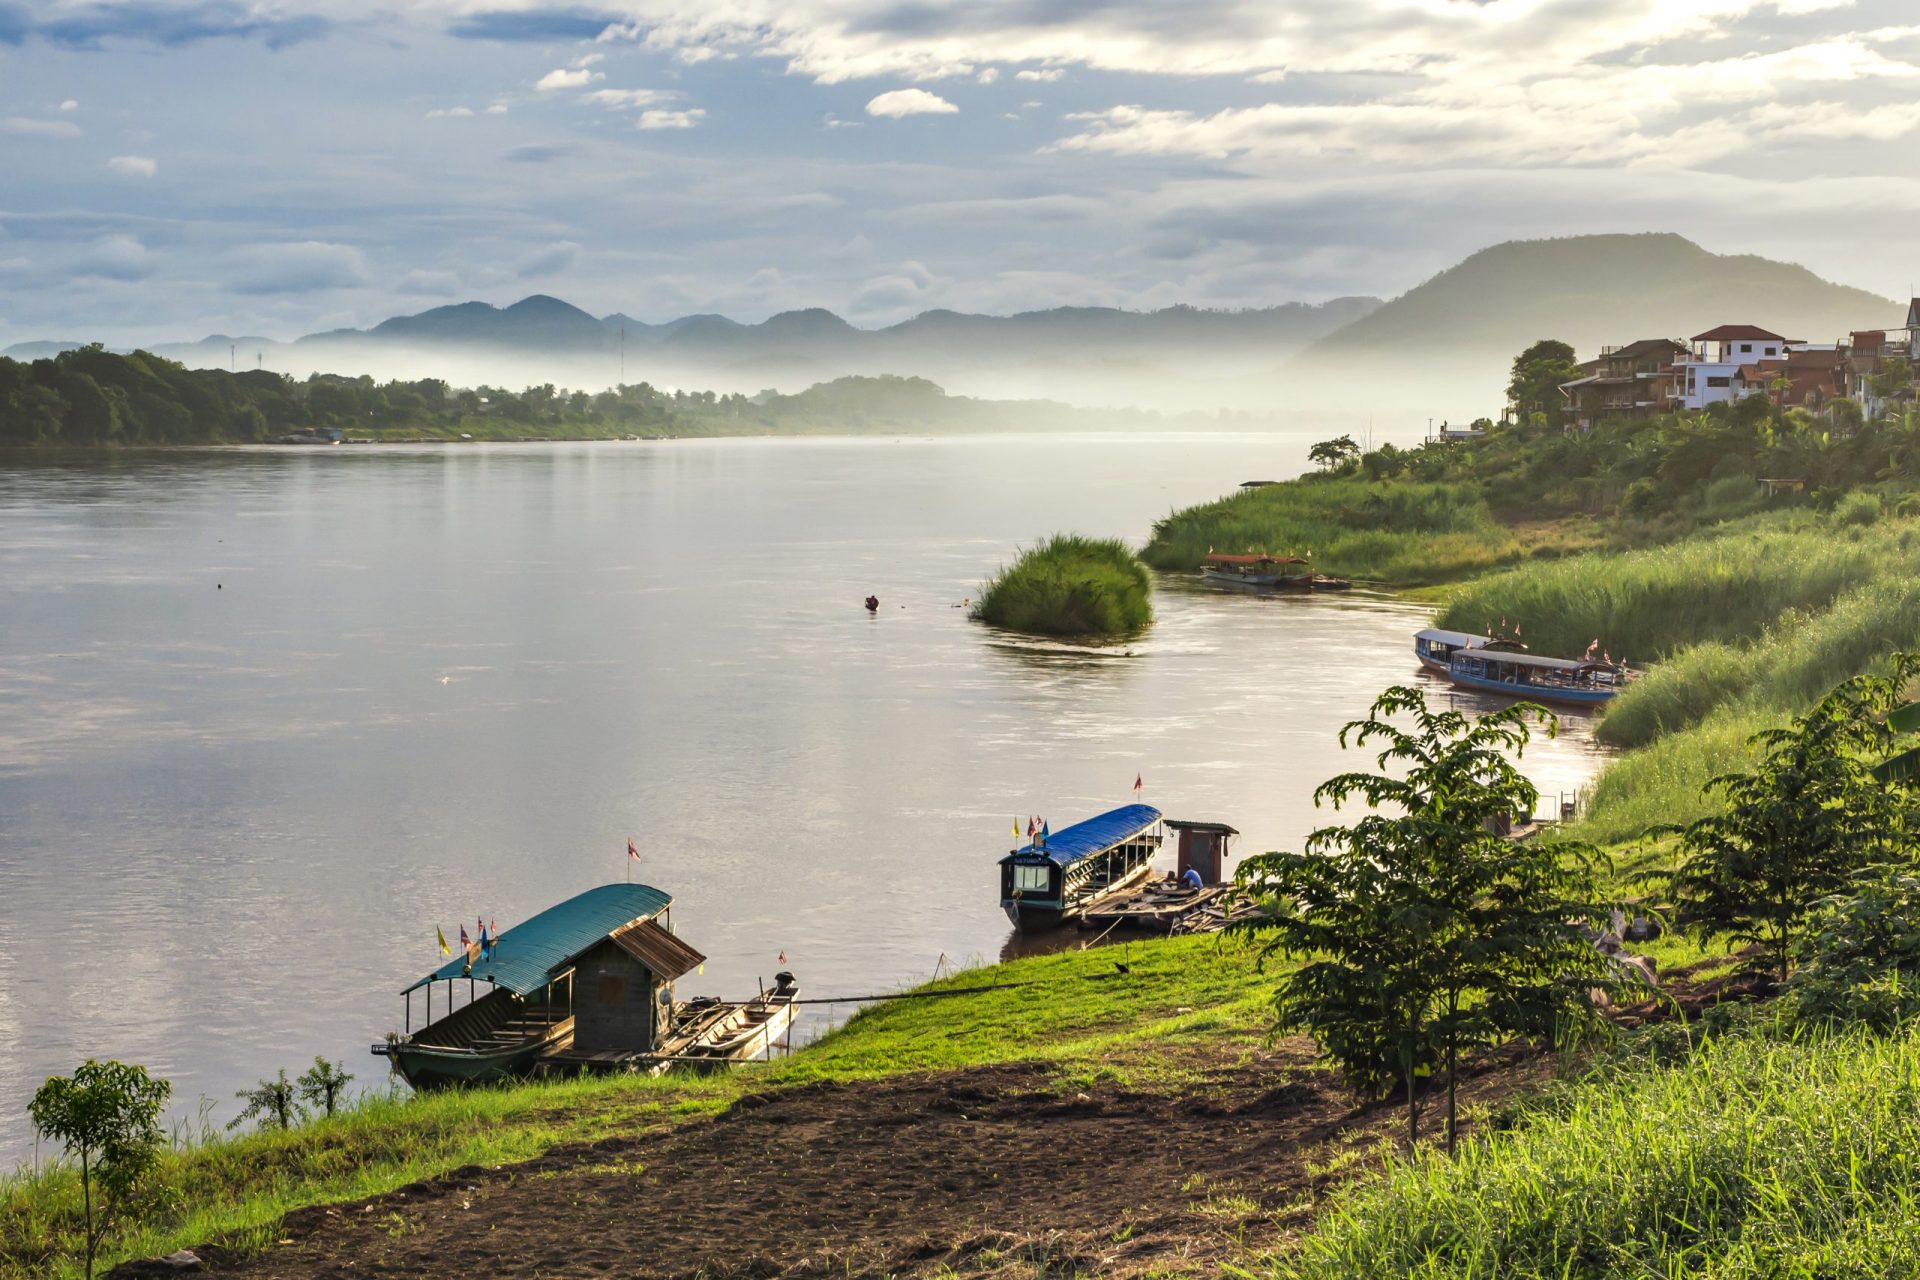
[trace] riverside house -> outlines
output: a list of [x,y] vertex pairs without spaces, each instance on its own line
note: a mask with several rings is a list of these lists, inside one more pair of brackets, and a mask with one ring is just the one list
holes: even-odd
[[1644,418],[1672,407],[1673,365],[1688,354],[1686,345],[1669,338],[1649,338],[1616,347],[1604,347],[1599,357],[1581,365],[1585,377],[1561,385],[1574,425],[1584,432],[1604,418]]
[[1784,360],[1790,347],[1799,343],[1754,325],[1725,324],[1692,337],[1688,352],[1674,365],[1674,407],[1696,410],[1733,399],[1758,388],[1744,381],[1740,388],[1734,384],[1743,367],[1756,365],[1766,360]]

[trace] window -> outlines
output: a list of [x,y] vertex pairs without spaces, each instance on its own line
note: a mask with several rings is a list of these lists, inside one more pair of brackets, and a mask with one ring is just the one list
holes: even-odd
[[1730,376],[1709,376],[1706,384],[1710,387],[1730,387]]
[[626,1003],[626,978],[616,975],[600,975],[598,982],[598,1003],[605,1005],[614,1005]]
[[1037,892],[1044,893],[1050,890],[1050,868],[1046,865],[1017,865],[1014,869],[1014,888],[1016,892],[1030,893]]
[[1753,348],[1751,343],[1742,343],[1739,348],[1742,354],[1751,353]]

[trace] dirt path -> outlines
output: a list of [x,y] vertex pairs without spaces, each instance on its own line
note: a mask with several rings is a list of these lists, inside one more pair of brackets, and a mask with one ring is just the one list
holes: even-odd
[[[302,1211],[288,1218],[285,1243],[266,1256],[220,1268],[223,1274],[301,1278],[480,1274],[505,1277],[1030,1274],[1044,1264],[1053,1274],[1212,1271],[1217,1261],[1272,1242],[1304,1221],[1315,1188],[1337,1177],[1310,1166],[1363,1167],[1381,1137],[1399,1134],[1403,1115],[1391,1107],[1357,1108],[1298,1040],[1244,1065],[1196,1065],[1175,1097],[1105,1085],[1082,1089],[1063,1084],[1043,1066],[1025,1064],[786,1090],[745,1099],[717,1119],[557,1150],[538,1160],[497,1170],[468,1169],[360,1204]],[[1489,1100],[1539,1073],[1530,1063],[1481,1073],[1464,1091],[1468,1100]]]

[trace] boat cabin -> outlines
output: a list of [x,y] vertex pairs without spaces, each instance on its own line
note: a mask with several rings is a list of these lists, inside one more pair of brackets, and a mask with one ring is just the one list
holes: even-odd
[[1314,576],[1311,561],[1299,557],[1258,554],[1210,554],[1203,560],[1203,576],[1209,580],[1235,582],[1252,586],[1274,586],[1288,583],[1309,584]]
[[1479,649],[1456,651],[1447,667],[1450,681],[1461,687],[1518,698],[1578,705],[1598,705],[1610,701],[1632,676],[1631,671],[1617,664],[1603,661],[1571,660],[1483,647]]
[[1164,825],[1177,833],[1177,873],[1183,876],[1190,868],[1198,872],[1204,885],[1224,884],[1227,878],[1225,867],[1230,839],[1240,833],[1227,824],[1186,820],[1166,820]]
[[[417,1088],[494,1079],[527,1073],[539,1058],[570,1049],[648,1053],[659,1047],[673,1011],[672,982],[703,963],[705,957],[670,932],[670,896],[646,884],[602,884],[503,931],[485,953],[476,944],[405,989],[405,1033],[373,1048]],[[423,993],[424,1025],[414,1032],[415,992]],[[445,1013],[434,1016],[443,999]]]
[[1163,840],[1161,812],[1149,805],[1133,804],[1093,817],[1014,850],[1001,859],[1001,903],[1010,920],[1020,929],[1051,927],[1078,916],[1103,897],[1134,886],[1146,878]]

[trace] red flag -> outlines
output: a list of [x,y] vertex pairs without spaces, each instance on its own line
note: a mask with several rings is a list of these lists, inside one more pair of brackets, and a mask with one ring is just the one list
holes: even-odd
[[627,852],[630,859],[635,861],[639,860],[639,855],[635,841],[631,836],[627,843]]
[[1137,772],[1135,782],[1133,785],[1133,791],[1137,794],[1142,790],[1143,784],[1143,780],[1141,775]]
[[787,957],[785,952],[782,949],[778,954],[777,963],[783,966],[788,963]]

